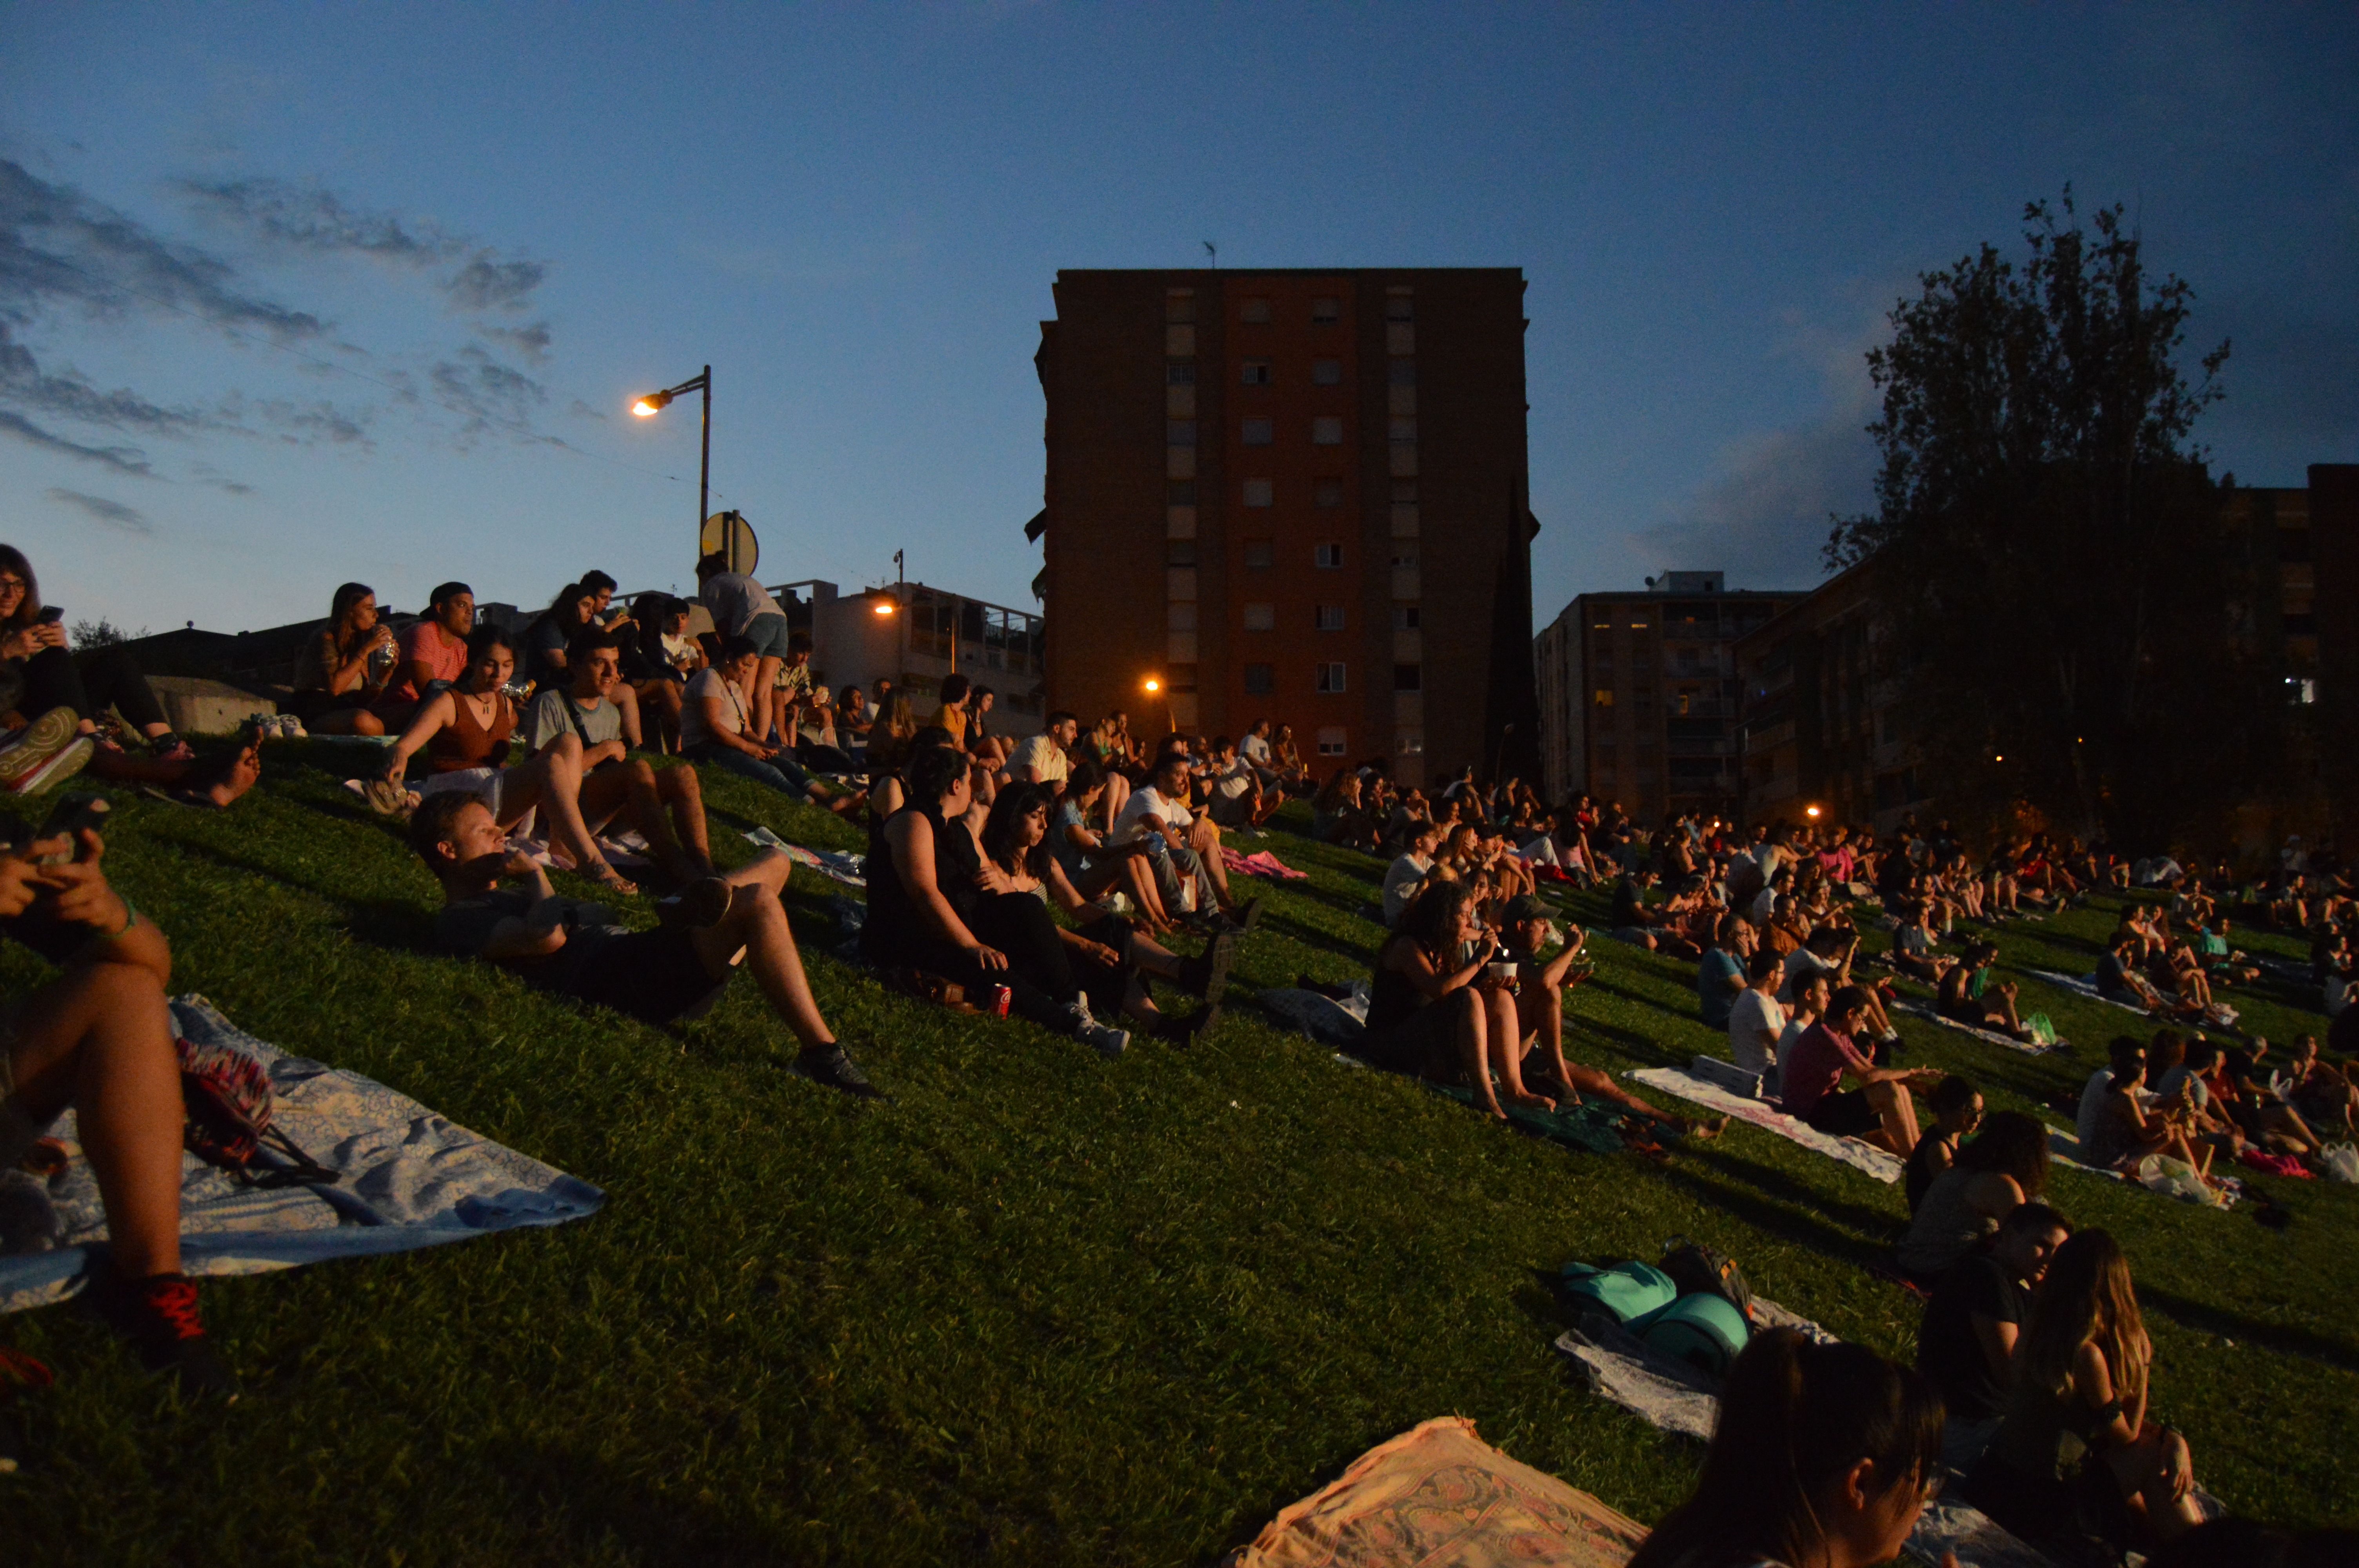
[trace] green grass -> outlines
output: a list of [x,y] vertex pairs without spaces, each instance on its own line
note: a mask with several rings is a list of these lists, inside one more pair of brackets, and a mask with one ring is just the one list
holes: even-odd
[[[799,871],[789,896],[822,1007],[893,1104],[861,1107],[786,1074],[793,1045],[742,984],[712,1017],[674,1035],[535,996],[495,970],[425,952],[434,888],[396,838],[338,788],[329,748],[273,749],[264,788],[224,817],[118,796],[109,869],[175,942],[178,980],[277,1045],[387,1081],[458,1121],[604,1187],[609,1204],[592,1220],[395,1258],[211,1283],[205,1308],[249,1391],[229,1411],[186,1410],[146,1382],[105,1333],[71,1308],[0,1319],[0,1339],[58,1368],[59,1388],[13,1408],[27,1464],[0,1483],[0,1557],[49,1563],[1208,1563],[1371,1445],[1428,1416],[1462,1411],[1506,1450],[1646,1519],[1682,1495],[1697,1454],[1584,1391],[1549,1344],[1563,1325],[1547,1279],[1568,1259],[1647,1256],[1681,1233],[1732,1252],[1763,1292],[1892,1355],[1911,1352],[1917,1309],[1859,1267],[1899,1226],[1900,1192],[1747,1128],[1655,1167],[1629,1155],[1586,1156],[1497,1127],[1406,1081],[1344,1066],[1248,1007],[1190,1053],[1142,1042],[1116,1064],[1020,1023],[981,1024],[889,994],[823,954],[832,885]],[[2056,1200],[2124,1238],[2158,1343],[2159,1406],[2190,1433],[2202,1479],[2236,1508],[2292,1523],[2359,1513],[2350,1453],[2359,1397],[2352,1190],[2260,1180],[2298,1214],[2286,1233],[2062,1172]],[[1377,865],[1279,831],[1267,842],[1312,879],[1278,889],[1237,979],[1246,988],[1365,974]],[[1681,1061],[1722,1040],[1696,1022],[1689,968],[1599,939],[1597,978],[1574,998],[1576,1055],[1609,1068]],[[2130,1018],[2026,981],[2025,996],[2085,1047],[2074,1063],[2020,1056],[1906,1022],[1916,1059],[1970,1072],[1999,1108],[2073,1091],[2097,1047]],[[723,775],[707,784],[723,858],[751,852],[731,828],[758,822],[814,846],[856,844],[835,820]],[[2009,965],[2083,969],[2112,914],[2084,912],[2001,937]],[[2321,1020],[2240,992],[2249,1024],[2278,1039]],[[12,989],[37,980],[39,965],[13,949],[0,963]]]

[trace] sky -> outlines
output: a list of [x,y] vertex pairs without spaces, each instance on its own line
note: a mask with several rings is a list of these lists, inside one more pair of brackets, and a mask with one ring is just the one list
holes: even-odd
[[1734,588],[1814,583],[1829,515],[1872,505],[1874,394],[1863,359],[1919,275],[1994,242],[2017,251],[2023,204],[2072,188],[2084,206],[2124,203],[2156,267],[2196,287],[2188,360],[2225,338],[2234,351],[2198,438],[2245,484],[2300,484],[2307,463],[2359,460],[2359,20],[2350,6],[1866,5],[1849,6],[1193,5],[63,5],[0,0],[0,535],[29,553],[49,602],[128,628],[243,630],[325,614],[335,584],[358,579],[403,609],[453,576],[487,599],[538,604],[592,565],[633,589],[688,584],[695,552],[697,425],[693,402],[635,421],[630,398],[714,367],[713,499],[756,524],[765,580],[889,581],[897,548],[913,578],[1026,609],[1039,557],[1019,530],[1040,504],[1042,400],[1031,361],[1059,268],[1197,266],[1212,241],[1223,266],[1519,266],[1526,274],[1536,626],[1583,590],[1634,588],[1660,569],[1726,569]]

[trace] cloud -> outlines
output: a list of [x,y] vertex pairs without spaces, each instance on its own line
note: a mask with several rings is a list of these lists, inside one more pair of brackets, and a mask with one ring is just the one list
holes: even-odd
[[573,399],[568,411],[572,416],[604,421],[608,419],[608,416],[588,405],[585,401],[578,398]]
[[484,326],[477,329],[486,337],[506,344],[535,363],[542,362],[547,357],[551,336],[549,323],[542,319],[521,328],[508,328]]
[[92,447],[58,436],[9,409],[0,408],[0,432],[6,432],[37,448],[96,463],[129,476],[153,477],[152,470],[144,454],[136,447]]
[[547,275],[542,264],[525,261],[498,262],[492,252],[480,253],[440,286],[453,308],[463,311],[521,310]]
[[91,520],[108,527],[140,535],[153,535],[155,527],[146,515],[136,509],[118,502],[76,491],[51,487],[46,492],[48,499],[60,505],[80,512]]
[[496,428],[523,438],[563,444],[531,431],[532,411],[548,402],[546,389],[530,376],[496,360],[478,345],[470,345],[456,358],[436,363],[429,375],[437,403],[468,416],[462,438],[471,438]]
[[31,352],[15,340],[6,322],[0,320],[0,396],[18,406],[116,429],[154,435],[182,436],[212,422],[198,409],[162,407],[125,388],[104,393],[74,370],[44,374]]
[[300,188],[271,178],[253,178],[209,182],[183,178],[173,183],[202,215],[285,246],[323,253],[356,253],[387,263],[414,266],[432,265],[466,252],[469,242],[445,234],[430,222],[407,228],[397,217],[355,211],[326,189]]

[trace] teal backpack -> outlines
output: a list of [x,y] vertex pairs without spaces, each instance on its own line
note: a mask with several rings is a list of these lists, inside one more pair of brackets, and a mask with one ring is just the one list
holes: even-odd
[[1750,1336],[1750,1327],[1744,1314],[1721,1295],[1691,1292],[1656,1314],[1644,1326],[1639,1336],[1649,1347],[1714,1378],[1723,1378]]
[[1603,1269],[1578,1262],[1566,1263],[1562,1271],[1562,1288],[1575,1304],[1593,1306],[1635,1332],[1640,1321],[1673,1303],[1680,1293],[1670,1278],[1659,1270],[1642,1261],[1631,1260]]

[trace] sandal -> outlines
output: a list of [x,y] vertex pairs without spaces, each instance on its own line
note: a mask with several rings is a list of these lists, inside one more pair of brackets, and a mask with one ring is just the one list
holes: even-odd
[[639,891],[636,885],[625,878],[610,864],[602,860],[588,868],[583,868],[581,873],[607,892],[622,896],[635,896]]

